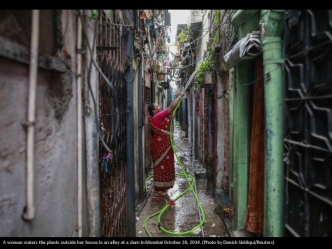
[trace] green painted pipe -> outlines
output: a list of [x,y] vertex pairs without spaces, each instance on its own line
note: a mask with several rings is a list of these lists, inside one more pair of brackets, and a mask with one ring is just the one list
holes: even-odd
[[284,234],[284,222],[283,213],[284,201],[284,169],[282,157],[283,155],[283,150],[284,100],[283,57],[283,46],[281,37],[284,23],[283,22],[284,11],[276,10],[261,10],[261,28],[263,51],[264,77],[264,87],[266,124],[265,133],[266,138],[265,157],[264,216],[264,237],[282,237]]
[[238,10],[234,15],[231,21],[231,23],[235,26],[239,26],[245,22],[247,20],[258,12],[260,11],[258,10],[252,10],[248,9],[250,10]]

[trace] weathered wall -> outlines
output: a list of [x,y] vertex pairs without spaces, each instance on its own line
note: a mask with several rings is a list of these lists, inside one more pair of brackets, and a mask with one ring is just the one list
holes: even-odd
[[192,23],[196,22],[200,22],[202,21],[203,11],[204,10],[190,10],[190,22]]
[[78,183],[77,170],[77,120],[76,81],[74,75],[76,68],[74,61],[76,57],[76,26],[75,17],[72,11],[67,11],[63,17],[63,23],[67,28],[64,40],[69,57],[67,63],[69,72],[62,74],[38,69],[36,103],[35,142],[34,177],[33,181],[34,193],[35,219],[26,222],[22,218],[22,213],[26,204],[26,171],[26,149],[27,135],[25,127],[21,125],[26,122],[29,93],[29,66],[0,56],[0,113],[1,117],[0,122],[0,218],[0,236],[26,237],[41,236],[53,236],[57,237],[77,236],[78,199],[77,190]]

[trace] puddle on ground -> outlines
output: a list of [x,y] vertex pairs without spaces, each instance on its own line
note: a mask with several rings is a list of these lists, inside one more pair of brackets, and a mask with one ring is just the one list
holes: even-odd
[[[175,167],[177,175],[185,173],[194,176],[194,183],[192,187],[188,192],[184,193],[190,185],[188,181],[191,177],[176,176],[176,181],[173,188],[168,191],[169,199],[165,200],[155,200],[151,198],[153,191],[149,192],[152,180],[148,185],[148,189],[146,195],[147,199],[145,204],[143,199],[140,205],[140,211],[138,219],[136,222],[136,231],[137,237],[170,237],[174,236],[179,237],[227,237],[227,231],[222,221],[218,215],[213,212],[216,206],[214,198],[206,193],[206,189],[207,181],[204,166],[195,161],[193,162],[190,156],[190,148],[187,147],[188,143],[187,140],[182,138],[184,132],[179,132],[180,128],[174,128],[173,139],[175,146],[177,156],[181,162],[176,162]],[[174,205],[169,205],[168,209],[163,210],[170,200],[174,201]],[[203,219],[205,221],[202,225]]]

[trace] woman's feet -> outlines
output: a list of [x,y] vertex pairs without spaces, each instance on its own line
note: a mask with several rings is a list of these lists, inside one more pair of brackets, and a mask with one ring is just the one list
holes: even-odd
[[152,199],[157,200],[169,200],[169,196],[167,192],[163,190],[155,190],[154,192],[154,196],[153,194]]
[[157,195],[164,197],[168,196],[167,192],[162,190],[156,190],[155,193]]

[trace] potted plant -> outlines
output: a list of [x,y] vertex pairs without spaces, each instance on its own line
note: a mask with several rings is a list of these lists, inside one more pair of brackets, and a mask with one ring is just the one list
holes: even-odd
[[212,78],[212,74],[215,69],[215,66],[213,60],[210,58],[206,58],[208,59],[203,60],[196,69],[195,72],[196,78],[198,85],[206,83],[206,84],[211,83],[209,84],[213,83]]
[[152,65],[151,63],[150,67],[154,73],[158,73],[160,70],[160,65],[156,62],[152,61]]
[[178,41],[182,43],[188,42],[189,38],[193,35],[193,31],[191,30],[189,26],[186,27],[181,30],[181,31],[177,36]]
[[159,73],[161,72],[157,73],[157,77],[158,81],[163,81],[165,78],[165,73]]
[[164,71],[166,71],[164,67],[161,67],[160,71],[157,73],[157,77],[158,81],[162,81],[166,78],[165,77],[166,72]]

